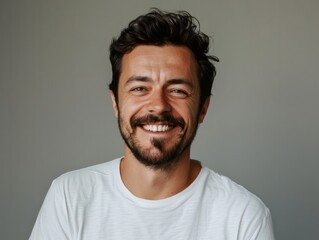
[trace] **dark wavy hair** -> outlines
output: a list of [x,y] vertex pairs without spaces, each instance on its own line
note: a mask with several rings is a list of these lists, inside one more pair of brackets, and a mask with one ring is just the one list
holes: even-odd
[[129,23],[128,27],[122,30],[120,36],[117,38],[113,38],[110,47],[110,59],[112,67],[112,81],[109,85],[109,88],[114,94],[116,101],[118,101],[118,85],[121,72],[121,66],[123,55],[131,52],[137,45],[149,45],[162,46],[171,44],[172,45],[188,47],[193,53],[198,64],[198,76],[200,83],[200,108],[207,97],[211,95],[211,91],[216,72],[215,66],[212,61],[218,62],[219,60],[216,56],[208,55],[209,47],[209,37],[205,34],[201,32],[198,20],[185,11],[180,11],[175,13],[169,12],[165,12],[155,8],[153,8],[149,13],[140,16]]

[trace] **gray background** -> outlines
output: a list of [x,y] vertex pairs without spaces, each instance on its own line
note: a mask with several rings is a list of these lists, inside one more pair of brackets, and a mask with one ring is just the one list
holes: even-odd
[[319,94],[318,67],[319,47],[319,1],[301,0],[233,0],[173,1],[165,0],[141,1],[104,0],[78,1],[63,0],[47,1],[42,0],[16,1],[0,0],[0,54],[1,60],[0,105],[1,109],[0,128],[0,181],[1,205],[0,239],[12,240],[27,239],[30,233],[40,206],[52,180],[67,171],[110,160],[121,155],[123,144],[118,132],[107,87],[111,75],[107,49],[110,41],[131,19],[145,12],[153,5],[166,10],[186,9],[200,20],[203,31],[214,37],[214,47],[211,52],[217,55],[222,61],[217,65],[218,73],[214,87],[211,107],[205,122],[201,126],[193,147],[193,156],[223,175],[227,175],[259,196],[271,210],[277,239],[319,239],[318,224],[319,182],[317,178],[319,153]]

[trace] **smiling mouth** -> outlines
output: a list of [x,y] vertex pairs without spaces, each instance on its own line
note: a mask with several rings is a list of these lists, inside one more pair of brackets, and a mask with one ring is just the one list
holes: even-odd
[[166,132],[174,128],[176,126],[170,125],[153,125],[149,124],[147,125],[143,125],[142,128],[148,131],[155,132]]
[[151,115],[149,115],[141,117],[135,117],[131,119],[131,126],[134,128],[139,127],[148,132],[157,133],[163,133],[168,132],[177,127],[179,127],[182,129],[184,129],[185,124],[184,120],[180,117],[176,117],[176,118],[171,115],[167,113],[166,113],[159,116]]

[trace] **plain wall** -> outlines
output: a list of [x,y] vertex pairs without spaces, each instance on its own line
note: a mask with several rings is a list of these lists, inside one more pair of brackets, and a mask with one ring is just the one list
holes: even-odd
[[211,52],[219,57],[221,62],[216,65],[218,73],[215,81],[210,109],[205,122],[201,125],[192,149],[193,156],[215,171],[228,176],[260,197],[271,210],[277,239],[319,239],[318,221],[319,183],[317,176],[319,165],[319,82],[318,78],[319,34],[319,1],[303,0],[205,0],[201,1],[179,0],[146,1],[100,0],[80,1],[60,0],[51,1],[35,0],[24,1],[10,0],[1,0],[0,5],[0,105],[1,109],[0,128],[0,204],[1,210],[0,239],[13,240],[27,239],[29,235],[43,200],[52,180],[64,172],[113,159],[122,155],[123,145],[113,112],[107,86],[111,78],[110,65],[108,59],[108,47],[110,42],[130,20],[143,13],[153,6],[166,10],[187,10],[199,19],[203,31],[213,37],[214,43]]

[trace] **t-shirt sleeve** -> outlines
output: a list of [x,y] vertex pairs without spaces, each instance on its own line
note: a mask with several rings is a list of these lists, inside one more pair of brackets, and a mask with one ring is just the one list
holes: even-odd
[[267,209],[266,208],[266,213],[262,221],[261,221],[259,226],[253,234],[250,240],[275,240],[273,229],[273,226],[270,211]]
[[47,194],[40,210],[29,240],[57,240],[57,239],[61,240],[65,240],[70,239],[70,235],[67,210],[66,203],[63,192],[59,188],[54,180]]

